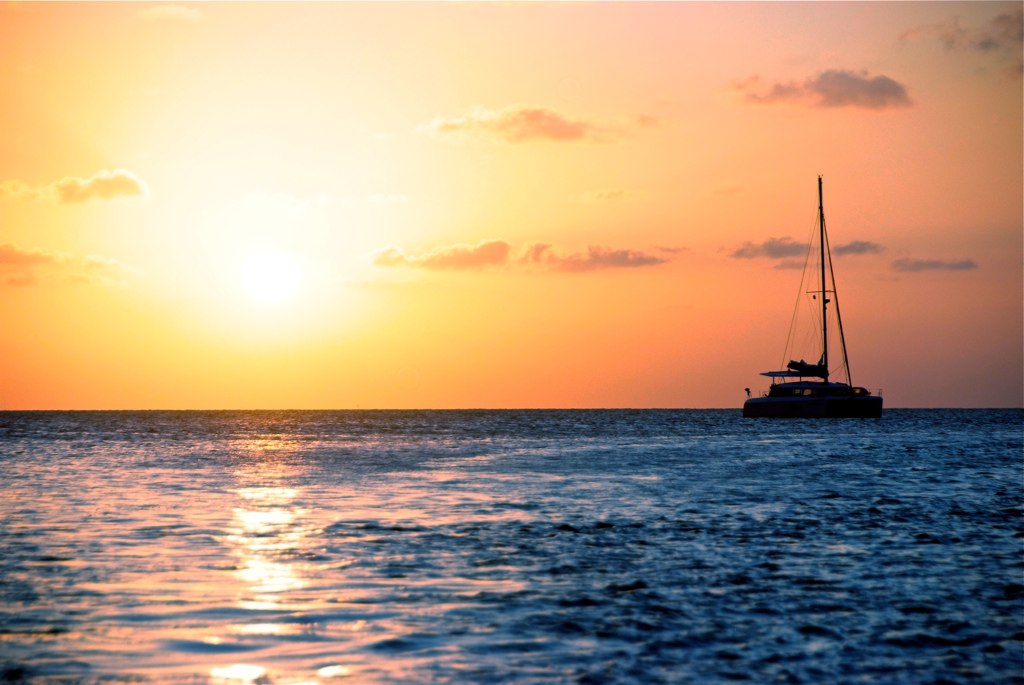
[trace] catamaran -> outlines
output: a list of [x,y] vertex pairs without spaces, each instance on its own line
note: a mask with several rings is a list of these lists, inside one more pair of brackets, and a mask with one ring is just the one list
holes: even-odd
[[[790,418],[876,418],[881,417],[883,402],[882,397],[852,383],[827,236],[823,206],[822,177],[818,176],[818,223],[819,233],[820,281],[810,295],[820,304],[820,357],[817,362],[790,360],[785,369],[761,373],[772,380],[769,390],[760,396],[750,398],[750,389],[743,407],[743,417]],[[845,382],[830,380],[828,305],[833,304],[842,354],[842,371],[845,376]]]

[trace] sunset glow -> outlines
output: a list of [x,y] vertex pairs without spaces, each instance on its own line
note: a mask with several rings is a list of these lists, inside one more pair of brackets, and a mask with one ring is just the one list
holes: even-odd
[[299,289],[302,279],[301,269],[296,259],[288,253],[273,251],[265,251],[251,255],[245,259],[240,275],[241,283],[245,293],[255,301],[268,304],[279,303],[293,298]]
[[761,371],[778,366],[799,278],[791,264],[815,220],[817,175],[821,176],[855,384],[884,389],[887,406],[1019,406],[1024,403],[1021,3],[47,3],[0,4],[0,121],[7,132],[0,149],[0,408],[738,407]]

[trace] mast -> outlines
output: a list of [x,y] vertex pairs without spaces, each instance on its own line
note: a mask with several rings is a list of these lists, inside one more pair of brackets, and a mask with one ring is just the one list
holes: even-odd
[[828,357],[827,310],[826,270],[825,221],[823,207],[822,178],[819,174],[818,181],[819,209],[819,230],[821,283],[822,333],[822,355],[821,364],[824,370],[823,380],[827,385],[829,372]]
[[837,287],[831,257],[830,247],[826,230],[825,238],[826,240],[826,250],[829,260],[829,277],[832,287],[832,301],[836,314],[841,351],[842,351],[842,362],[845,373],[847,385],[852,385],[852,378],[849,365],[844,333]]

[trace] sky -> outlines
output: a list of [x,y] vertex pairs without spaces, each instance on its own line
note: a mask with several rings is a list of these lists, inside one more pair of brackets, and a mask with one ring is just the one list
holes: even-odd
[[0,5],[0,403],[0,409],[735,407],[769,382],[758,374],[784,365],[790,317],[801,296],[799,263],[816,222],[820,174],[853,382],[883,393],[887,407],[1018,407],[1024,405],[1024,170],[1021,4],[980,2],[340,3],[7,3]]

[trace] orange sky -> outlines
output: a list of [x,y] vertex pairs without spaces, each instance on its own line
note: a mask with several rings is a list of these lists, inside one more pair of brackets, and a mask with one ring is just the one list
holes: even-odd
[[782,359],[800,272],[787,267],[815,223],[817,175],[822,176],[854,383],[884,390],[887,406],[1022,406],[1024,338],[1021,3],[196,3],[15,3],[0,6],[0,397],[0,408],[736,407]]

